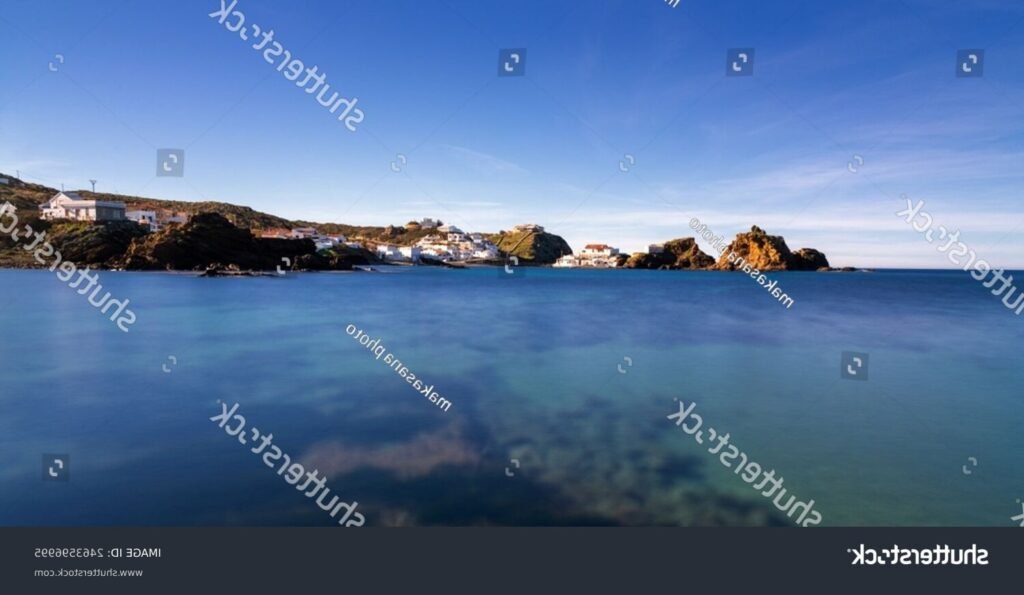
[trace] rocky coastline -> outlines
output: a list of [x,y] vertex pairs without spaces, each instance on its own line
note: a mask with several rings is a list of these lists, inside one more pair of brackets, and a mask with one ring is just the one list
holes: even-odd
[[[359,228],[334,224],[323,224],[366,242],[334,245],[322,250],[310,239],[257,236],[252,227],[268,224],[287,225],[287,221],[243,207],[218,203],[196,203],[186,222],[170,224],[152,233],[133,221],[92,222],[41,219],[38,207],[56,190],[14,179],[0,187],[0,202],[13,204],[19,223],[45,234],[48,242],[67,259],[97,270],[150,271],[187,271],[207,276],[258,276],[295,272],[372,270],[373,265],[388,264],[368,248],[381,241],[410,246],[424,234],[421,230],[391,226],[380,228]],[[715,243],[715,250],[722,250],[717,259],[702,250],[694,237],[682,237],[652,246],[648,253],[615,254],[610,266],[627,269],[709,271],[735,271],[739,267],[729,254],[762,271],[821,271],[854,270],[832,268],[825,254],[811,247],[791,251],[784,239],[753,226],[749,232],[738,234],[727,247]],[[424,261],[420,264],[466,269],[479,264],[487,265],[546,266],[574,253],[566,240],[537,226],[529,231],[518,228],[486,236],[498,250],[498,259],[462,262]],[[44,268],[17,240],[0,233],[0,268]],[[159,208],[161,200],[121,197],[132,205],[143,199],[148,208]],[[173,203],[178,209],[190,203]],[[118,195],[103,195],[111,200]]]

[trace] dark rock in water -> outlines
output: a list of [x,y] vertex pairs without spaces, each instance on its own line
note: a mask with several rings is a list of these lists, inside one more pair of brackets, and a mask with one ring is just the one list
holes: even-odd
[[[294,258],[301,254],[315,251],[315,247],[311,240],[276,240],[258,243],[249,230],[237,228],[221,215],[213,213],[204,213],[193,216],[185,225],[171,226],[133,243],[125,256],[124,268],[131,270],[204,270],[215,266],[224,267],[233,265],[238,268],[250,270],[277,267],[282,256]],[[271,265],[270,260],[276,257],[277,263]]]
[[273,276],[272,273],[257,272],[239,269],[236,265],[227,265],[213,264],[208,267],[199,277],[246,277],[269,276]]
[[635,253],[622,265],[626,268],[642,269],[697,270],[709,268],[714,264],[714,259],[701,251],[694,238],[682,238],[668,241],[663,244],[663,251],[657,254]]
[[816,250],[807,248],[801,249],[794,253],[790,251],[784,239],[780,236],[769,235],[759,227],[753,226],[750,232],[738,234],[713,267],[718,270],[735,270],[742,267],[743,263],[737,258],[731,262],[729,258],[730,254],[740,257],[753,268],[763,271],[781,271],[785,270],[802,271],[816,271],[830,266],[824,254]]
[[367,265],[378,262],[372,254],[365,250],[351,248],[344,246],[337,246],[330,249],[299,256],[294,265],[295,269],[309,271],[351,271],[356,265]]
[[817,250],[809,248],[802,248],[793,253],[792,265],[792,270],[801,270],[808,271],[812,270],[829,269],[830,265],[824,254]]

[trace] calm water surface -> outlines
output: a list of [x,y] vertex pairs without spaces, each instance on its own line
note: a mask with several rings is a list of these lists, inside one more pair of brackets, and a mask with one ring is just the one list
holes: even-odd
[[[101,273],[104,289],[129,300],[139,320],[126,335],[48,271],[0,271],[0,525],[329,525],[331,519],[213,422],[221,401],[240,404],[240,413],[290,455],[327,474],[331,488],[358,505],[369,525],[564,524],[790,524],[762,497],[666,419],[681,398],[764,467],[773,468],[802,500],[813,498],[827,525],[1008,525],[1024,493],[1023,322],[963,272],[894,271],[858,274],[787,273],[774,276],[796,303],[787,311],[750,278],[736,273],[531,270],[521,279],[500,278],[494,268],[463,271],[420,268],[373,274],[306,274],[282,278],[204,279],[172,274]],[[454,405],[442,412],[344,332],[351,323],[377,339]],[[41,481],[41,453],[69,453],[72,478],[67,484]],[[870,353],[868,382],[840,379],[842,351]],[[968,476],[961,469],[970,456],[980,463]]]

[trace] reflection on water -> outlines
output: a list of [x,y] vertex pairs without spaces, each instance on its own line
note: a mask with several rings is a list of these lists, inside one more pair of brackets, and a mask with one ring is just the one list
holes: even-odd
[[[200,279],[181,275],[104,273],[104,285],[129,299],[140,320],[127,335],[116,330],[46,272],[0,271],[0,361],[5,379],[0,397],[0,525],[325,525],[329,519],[311,502],[207,420],[221,410],[216,401],[239,402],[250,420],[308,468],[319,468],[345,501],[357,501],[369,525],[786,525],[792,522],[668,421],[676,397],[693,401],[756,460],[772,466],[825,516],[823,524],[1004,524],[1019,489],[1013,482],[1024,442],[1019,431],[1021,371],[1013,356],[1024,343],[1020,322],[957,273],[785,274],[783,283],[798,305],[783,309],[740,274],[532,270],[524,279],[504,280],[486,270],[400,269],[391,274],[326,274],[250,279]],[[349,323],[367,331],[454,403],[449,412],[440,411],[344,332]],[[45,451],[71,454],[73,480],[63,485],[40,481],[39,458]],[[840,380],[839,354],[852,350],[871,353],[870,382]],[[967,456],[977,457],[986,468],[986,481],[965,481],[958,469]],[[171,355],[179,362],[168,373],[161,369]]]

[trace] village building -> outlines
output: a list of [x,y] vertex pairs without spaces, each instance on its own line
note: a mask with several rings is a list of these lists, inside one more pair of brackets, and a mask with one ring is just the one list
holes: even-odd
[[378,244],[375,250],[378,256],[379,257],[384,260],[402,260],[402,254],[397,246],[390,244]]
[[259,238],[272,239],[291,239],[293,238],[291,230],[284,228],[271,228],[261,231]]
[[583,248],[578,255],[565,255],[556,260],[553,266],[559,268],[616,268],[618,264],[619,249],[603,244],[588,244]]
[[531,223],[526,224],[521,224],[513,226],[513,230],[517,232],[523,232],[544,233],[544,227]]
[[149,210],[130,210],[125,213],[125,219],[138,223],[142,226],[147,228],[151,232],[156,232],[160,230],[161,226],[159,221],[157,212]]
[[421,248],[414,246],[410,247],[400,247],[399,250],[402,258],[411,262],[419,262],[421,255]]
[[46,220],[67,219],[96,222],[119,221],[126,221],[126,206],[124,202],[93,200],[86,200],[76,192],[59,192],[40,206],[42,218]]

